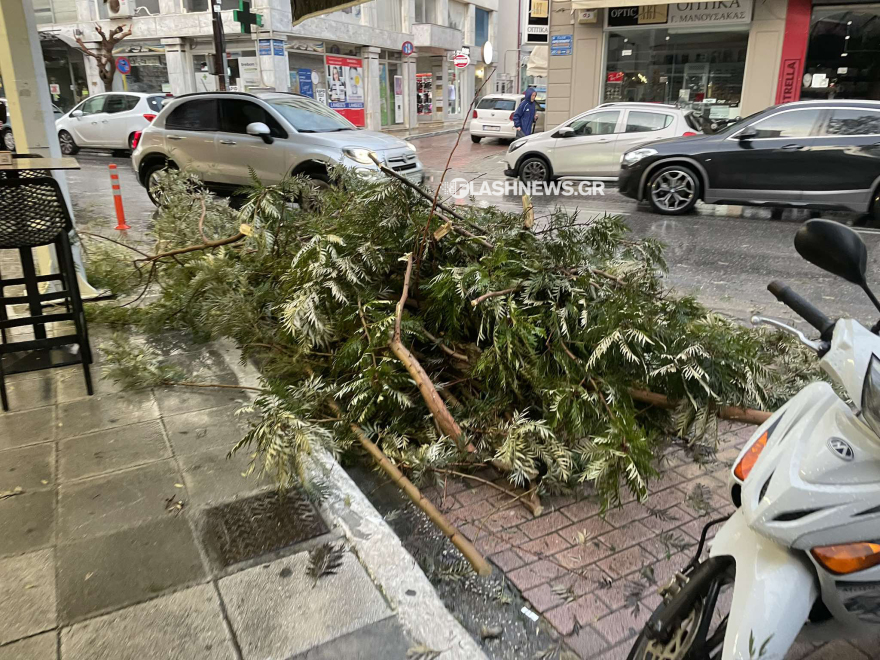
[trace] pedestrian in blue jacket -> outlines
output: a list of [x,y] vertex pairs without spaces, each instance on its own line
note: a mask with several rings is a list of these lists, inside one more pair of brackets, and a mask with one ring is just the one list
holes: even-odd
[[[518,130],[517,137],[519,137],[531,135],[534,129],[536,119],[537,105],[535,101],[538,92],[533,88],[529,87],[526,91],[524,98],[514,113],[513,118],[514,127]],[[522,136],[518,133],[522,132]]]

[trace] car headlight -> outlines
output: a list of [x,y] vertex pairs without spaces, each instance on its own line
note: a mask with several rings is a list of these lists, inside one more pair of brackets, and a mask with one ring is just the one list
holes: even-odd
[[625,153],[621,160],[622,164],[630,166],[647,157],[657,154],[657,150],[650,148],[640,148]]
[[509,152],[515,151],[525,145],[527,141],[526,139],[519,139],[521,140],[516,140],[510,144],[509,148]]
[[380,160],[377,154],[371,150],[363,148],[351,147],[347,147],[342,150],[345,155],[356,162],[364,164],[375,164],[371,157],[372,156],[379,160]]
[[864,380],[861,399],[861,409],[864,420],[873,431],[880,437],[880,358],[876,355],[872,355]]
[[405,141],[406,146],[412,151],[416,153],[417,149],[415,145],[408,141]]

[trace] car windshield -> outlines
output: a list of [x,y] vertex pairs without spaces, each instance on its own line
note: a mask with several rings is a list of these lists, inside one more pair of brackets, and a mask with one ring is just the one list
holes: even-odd
[[355,126],[335,111],[310,99],[298,97],[274,98],[266,100],[269,105],[278,112],[300,133],[316,133],[355,130]]

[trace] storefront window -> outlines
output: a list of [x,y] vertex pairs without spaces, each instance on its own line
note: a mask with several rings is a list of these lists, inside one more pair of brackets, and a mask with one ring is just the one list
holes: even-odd
[[880,100],[880,19],[880,4],[854,8],[814,8],[811,21],[810,36],[802,83],[801,99],[869,99]]
[[607,102],[622,101],[652,102],[676,104],[692,109],[695,114],[705,119],[730,118],[738,116],[741,97],[749,32],[741,30],[694,33],[663,29],[634,29],[608,32],[605,82],[603,100]]
[[461,99],[461,87],[460,70],[453,66],[449,66],[447,72],[447,101],[448,107],[446,112],[450,115],[458,115],[461,111],[460,105]]

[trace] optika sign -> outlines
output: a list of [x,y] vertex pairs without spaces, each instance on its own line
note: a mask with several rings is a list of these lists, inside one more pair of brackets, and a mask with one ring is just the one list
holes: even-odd
[[717,24],[746,23],[750,22],[752,13],[752,0],[730,0],[726,1],[675,3],[669,7],[669,25],[690,24]]

